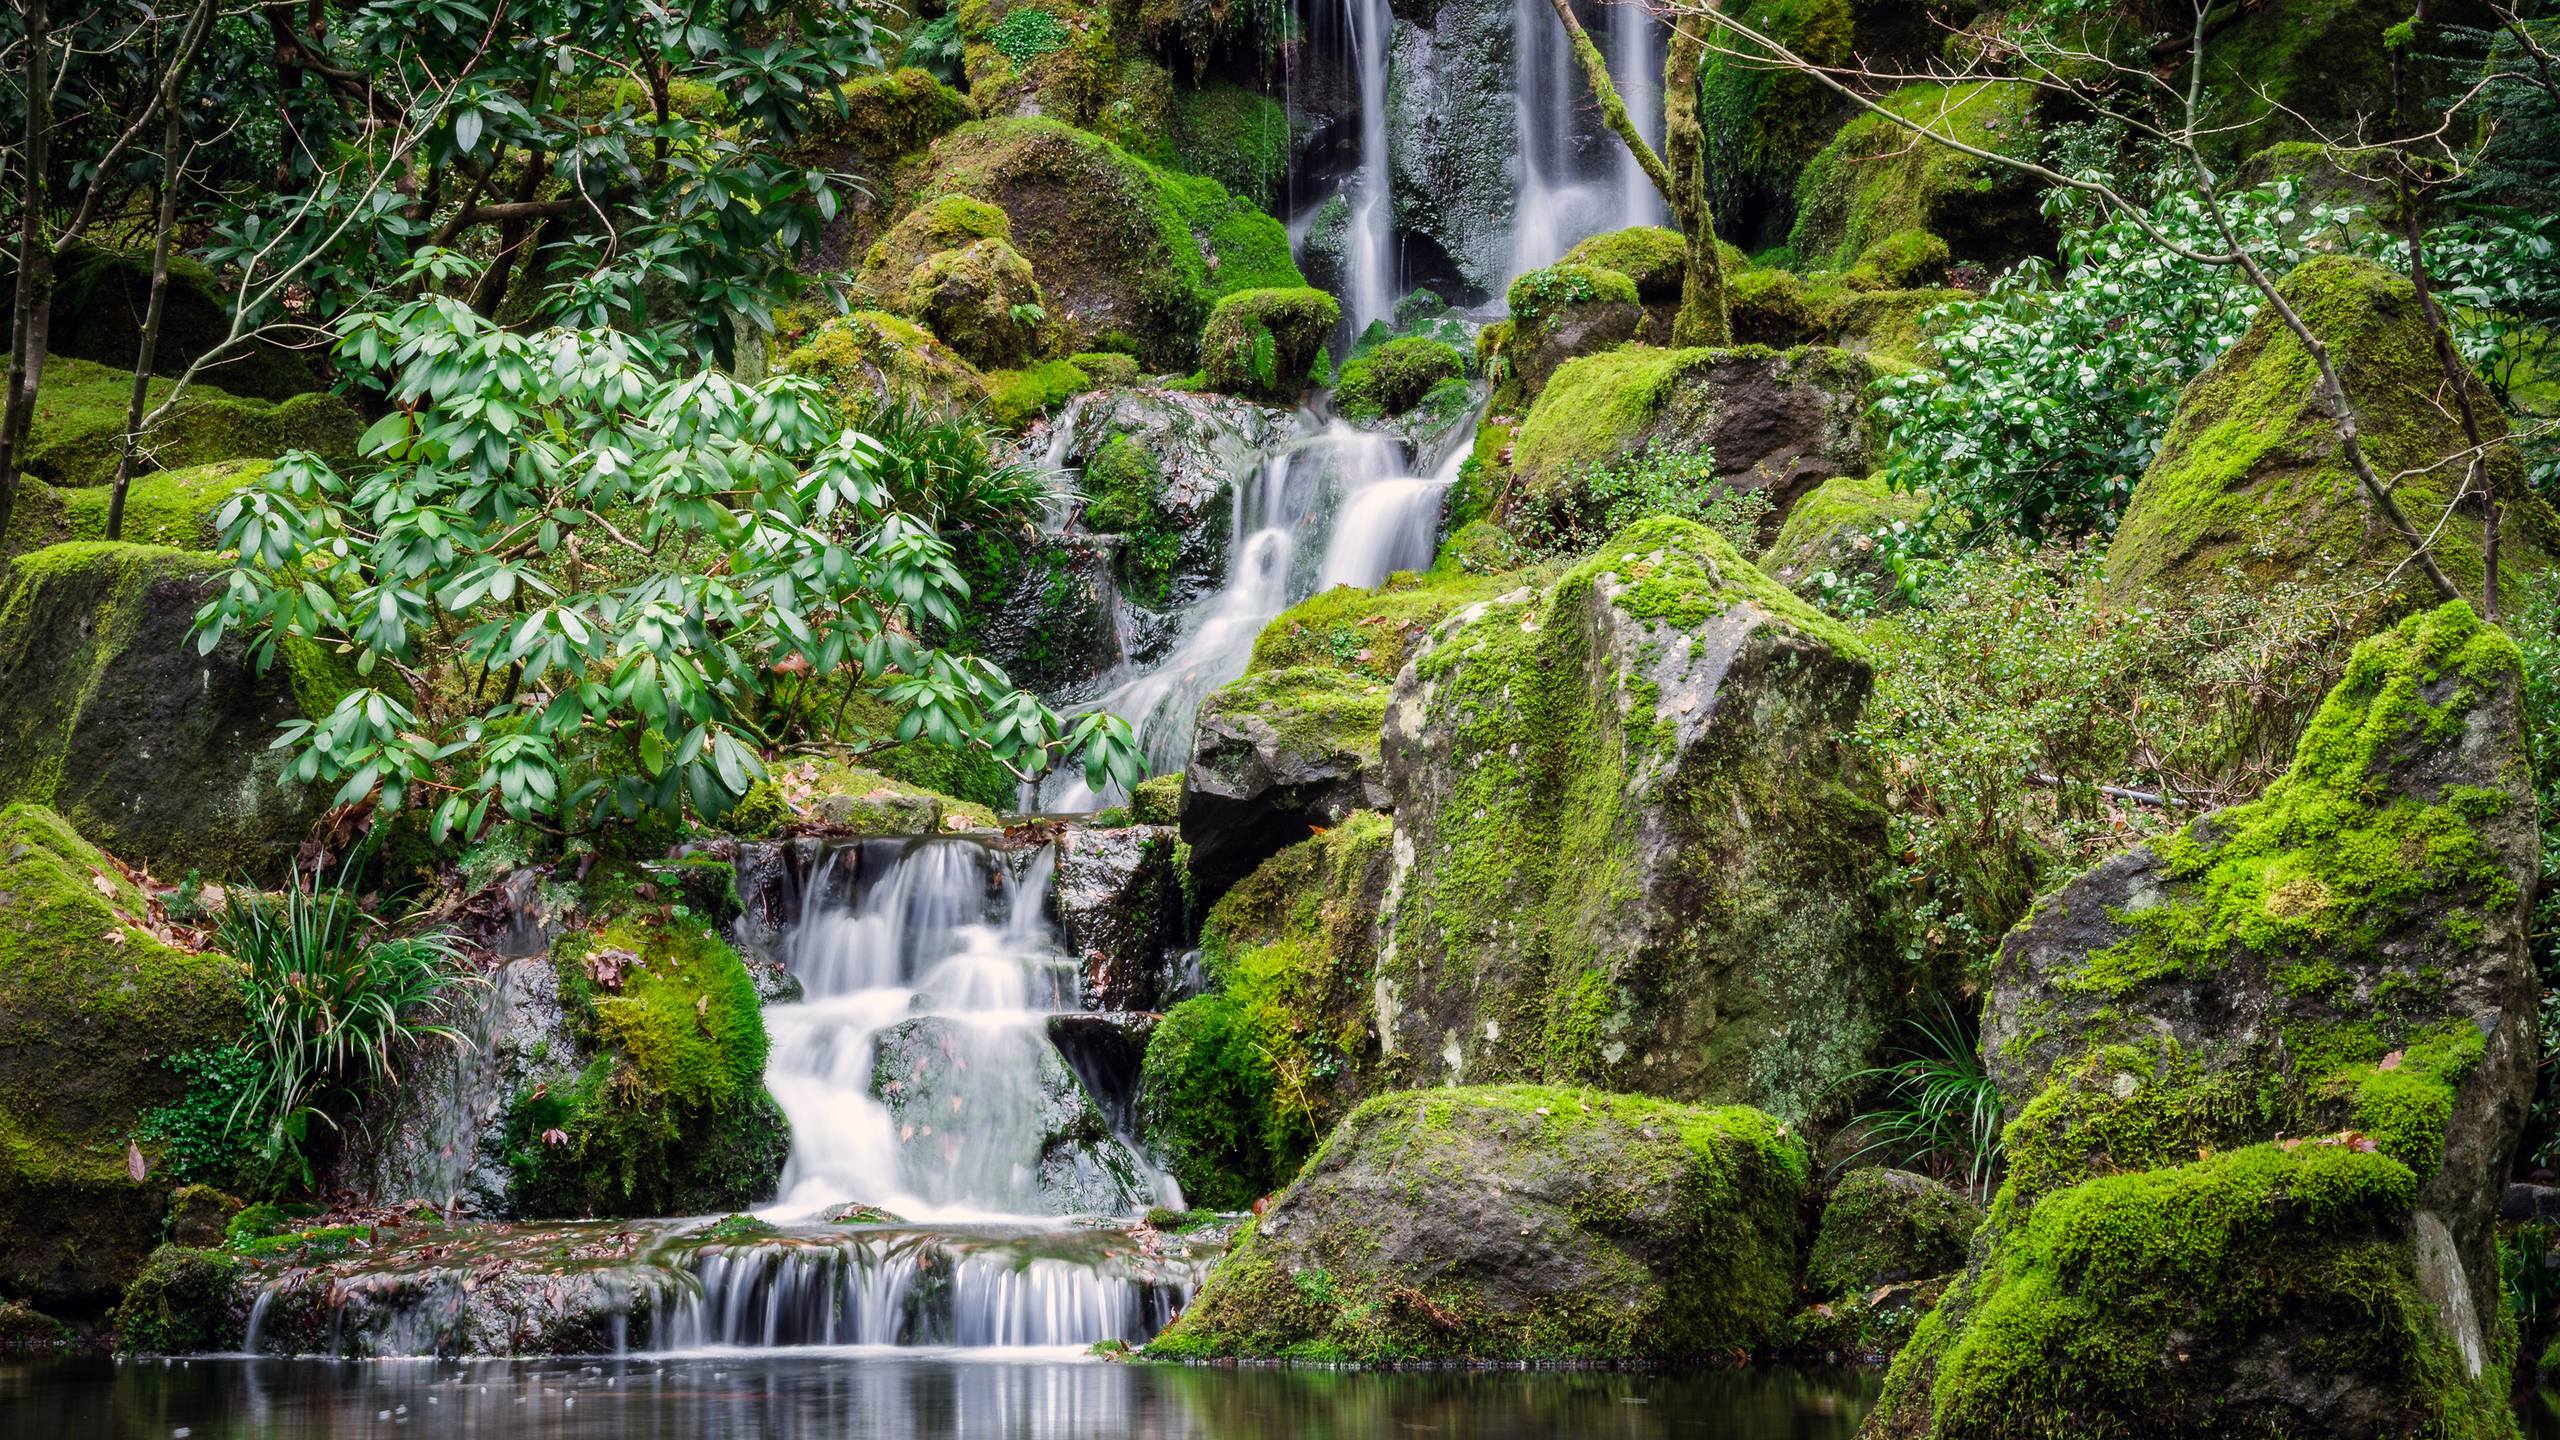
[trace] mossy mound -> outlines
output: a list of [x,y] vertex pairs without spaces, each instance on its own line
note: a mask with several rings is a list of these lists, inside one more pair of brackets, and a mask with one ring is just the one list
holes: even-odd
[[1869,688],[1864,650],[1852,635],[1743,561],[1719,535],[1693,522],[1659,517],[1627,528],[1549,586],[1532,586],[1460,609],[1404,665],[1384,725],[1384,762],[1402,849],[1410,847],[1377,983],[1381,1050],[1409,1056],[1416,1084],[1464,1078],[1588,1083],[1685,1099],[1752,1103],[1796,1125],[1824,1122],[1845,1099],[1839,1081],[1868,1062],[1895,987],[1872,887],[1883,863],[1882,810],[1841,747]]
[[1053,317],[1066,327],[1069,348],[1097,348],[1104,337],[1121,337],[1148,364],[1162,370],[1187,369],[1212,302],[1237,291],[1302,285],[1282,225],[1213,179],[1171,172],[1098,136],[1047,119],[1017,118],[967,124],[936,140],[922,163],[914,203],[962,194],[1001,208],[1010,219],[1015,247],[1032,258]]
[[822,321],[780,359],[779,368],[787,373],[807,375],[822,381],[840,406],[857,408],[884,394],[906,394],[955,410],[986,402],[989,380],[926,329],[903,317],[882,311],[858,311]]
[[1878,595],[1890,586],[1881,541],[1898,528],[1914,525],[1929,507],[1927,497],[1893,489],[1878,477],[1838,476],[1824,482],[1793,504],[1770,547],[1758,559],[1759,569],[1801,594],[1816,598],[1842,586],[1858,586]]
[[1608,352],[1639,336],[1648,320],[1633,279],[1618,270],[1566,263],[1523,274],[1512,282],[1507,293],[1509,320],[1499,327],[1487,327],[1478,344],[1500,363],[1488,370],[1498,382],[1495,403],[1498,409],[1524,403],[1540,394],[1558,368],[1575,358]]
[[696,916],[641,914],[563,937],[553,948],[560,995],[579,1036],[584,1063],[534,1084],[513,1098],[507,1128],[508,1159],[517,1177],[512,1203],[520,1216],[548,1218],[712,1213],[746,1208],[771,1199],[789,1148],[788,1125],[762,1083],[768,1043],[755,986],[738,955]]
[[[1797,176],[1835,132],[1844,103],[1815,77],[1770,63],[1753,63],[1747,44],[1711,45],[1702,64],[1699,109],[1707,146],[1710,208],[1728,232],[1775,239],[1784,233]],[[1855,5],[1852,0],[1746,0],[1735,12],[1745,23],[1815,65],[1843,65],[1861,52],[1857,10],[1890,8]],[[1871,46],[1863,58],[1880,59]]]
[[[270,460],[234,460],[135,477],[128,486],[122,538],[140,544],[206,551],[217,550],[221,541],[215,517],[234,493],[257,483],[274,466]],[[0,558],[68,540],[104,541],[113,486],[57,489],[23,478],[7,541],[0,544]]]
[[1515,433],[1511,462],[1523,497],[1555,510],[1583,511],[1579,484],[1591,472],[1652,450],[1665,453],[1708,452],[1720,483],[1731,489],[1765,492],[1780,515],[1801,495],[1834,476],[1865,474],[1870,456],[1866,396],[1875,372],[1860,356],[1814,345],[1783,352],[1748,346],[1726,349],[1670,349],[1628,346],[1566,362],[1540,393]]
[[228,1042],[241,1026],[241,966],[225,956],[180,951],[150,933],[148,900],[117,866],[48,808],[18,803],[0,811],[0,1238],[0,1286],[65,1314],[97,1314],[111,1304],[150,1251],[168,1209],[170,1185],[155,1164],[139,1181],[129,1171],[127,1142],[145,1111],[177,1100],[183,1086],[166,1059]]
[[1878,1286],[1948,1275],[1964,1266],[1970,1237],[1983,1219],[1982,1207],[1963,1194],[1927,1176],[1880,1166],[1852,1171],[1840,1181],[1825,1204],[1806,1270],[1808,1290],[1815,1295],[1839,1297],[1865,1293]]
[[238,1351],[245,1341],[249,1313],[240,1282],[244,1264],[238,1256],[214,1249],[168,1244],[154,1250],[123,1296],[112,1318],[119,1353],[147,1355],[187,1355]]
[[271,747],[279,725],[325,715],[352,682],[345,666],[312,645],[287,643],[278,666],[260,675],[237,635],[204,654],[191,637],[194,615],[216,590],[226,563],[210,555],[142,545],[71,541],[18,556],[0,574],[0,799],[49,804],[117,854],[153,861],[166,873],[192,868],[224,878],[270,875],[288,861],[324,797],[282,782],[291,756]]
[[1888,1436],[2164,1426],[2195,1434],[2505,1435],[2513,1330],[2503,1323],[2495,1218],[2533,1084],[2534,979],[2525,932],[2540,848],[2520,717],[2520,661],[2513,643],[2456,601],[2364,642],[2300,741],[2292,768],[2256,802],[2212,814],[2073,880],[2009,935],[1994,964],[1982,1048],[2010,1114],[2007,1176],[1970,1269],[1898,1361],[1875,1423]]
[[1417,336],[1393,339],[1344,363],[1338,376],[1334,398],[1339,412],[1353,419],[1372,420],[1406,414],[1443,381],[1462,379],[1466,372],[1466,359],[1452,346],[1437,339]]
[[[1806,267],[1848,270],[1875,244],[1900,231],[1924,231],[1941,238],[1961,258],[1993,265],[2043,251],[2050,228],[2038,213],[2036,184],[2027,176],[1939,144],[1916,140],[1910,131],[1880,115],[1862,114],[1841,128],[1801,172],[1796,189],[1797,211],[1788,246]],[[1879,102],[1894,113],[1984,150],[2023,157],[2036,154],[2033,88],[2024,84],[1977,80],[1953,84],[1919,83],[1897,88]]]
[[[299,394],[277,402],[240,397],[200,382],[190,385],[174,411],[148,439],[136,458],[136,472],[183,469],[224,460],[272,457],[301,448],[341,465],[353,461],[363,424],[345,399],[325,393]],[[131,372],[61,356],[49,361],[28,428],[21,462],[25,472],[58,487],[110,485],[118,465],[133,378]],[[168,381],[153,380],[145,413],[167,396]]]
[[[54,361],[74,358],[129,374],[137,363],[151,287],[152,261],[148,247],[126,250],[79,242],[56,257],[46,384],[54,383]],[[229,338],[233,321],[233,296],[204,264],[183,252],[172,252],[153,373],[173,379]],[[319,388],[308,358],[292,349],[255,340],[214,360],[198,376],[199,381],[232,395],[277,402]],[[14,252],[0,263],[0,284],[14,278]]]
[[[2314,361],[2271,307],[2261,310],[2240,342],[2186,388],[2154,460],[2139,480],[2107,553],[2107,582],[2122,597],[2225,588],[2224,567],[2236,565],[2252,584],[2353,569],[2376,578],[2400,566],[2399,581],[2376,605],[2402,607],[2429,594],[2404,542],[2373,509],[2344,455],[2322,399]],[[2281,293],[2327,348],[2357,410],[2361,443],[2375,471],[2390,481],[2401,510],[2422,533],[2433,533],[2436,561],[2466,593],[2478,594],[2482,571],[2479,518],[2468,507],[2445,519],[2448,501],[2463,485],[2463,464],[2442,462],[2468,446],[2409,282],[2364,259],[2328,255],[2305,262],[2281,282]],[[2511,585],[2545,567],[2560,544],[2560,520],[2531,492],[2495,401],[2480,387],[2472,396],[2488,450],[2487,478],[2505,503],[2502,574]]]
[[907,278],[903,304],[964,358],[982,367],[1001,368],[1019,365],[1033,358],[1042,347],[1045,318],[1044,298],[1029,262],[1003,238],[986,238],[927,257]]
[[1190,1306],[1146,1351],[1162,1358],[1270,1357],[1354,1362],[1698,1359],[1753,1348],[1783,1324],[1790,1299],[1807,1162],[1802,1144],[1768,1116],[1742,1107],[1708,1109],[1575,1089],[1500,1086],[1425,1090],[1368,1100],[1341,1123],[1279,1201],[1247,1229]]
[[1331,295],[1307,286],[1248,290],[1225,295],[1212,308],[1201,338],[1204,378],[1213,389],[1278,403],[1292,402],[1305,390],[1311,368],[1327,334],[1340,322],[1340,306]]
[[1151,1140],[1162,1148],[1187,1197],[1211,1209],[1240,1210],[1286,1181],[1328,1127],[1359,1099],[1380,1087],[1367,984],[1373,953],[1371,922],[1385,885],[1390,827],[1382,815],[1360,811],[1273,856],[1213,905],[1203,926],[1201,954],[1211,991],[1176,1005],[1147,1042],[1142,1090]]
[[1900,290],[1930,288],[1945,282],[1952,253],[1946,241],[1924,230],[1903,228],[1867,244],[1844,279],[1854,288]]
[[1062,408],[1068,401],[1095,388],[1093,378],[1072,361],[1050,360],[1019,369],[993,371],[985,376],[987,416],[1006,430],[1021,430]]
[[856,78],[839,88],[840,105],[818,107],[816,121],[800,146],[805,159],[834,161],[836,167],[863,174],[883,174],[894,161],[920,151],[937,138],[976,118],[976,110],[966,97],[922,69],[908,67]]
[[1179,89],[1173,104],[1170,152],[1163,158],[1182,171],[1215,179],[1236,196],[1275,214],[1286,200],[1286,183],[1291,141],[1289,118],[1280,101],[1229,81],[1214,80],[1198,89]]
[[1582,266],[1613,271],[1626,275],[1634,286],[1637,298],[1648,305],[1679,302],[1686,270],[1686,240],[1677,232],[1663,227],[1643,226],[1593,235],[1574,245],[1559,263],[1568,266]]

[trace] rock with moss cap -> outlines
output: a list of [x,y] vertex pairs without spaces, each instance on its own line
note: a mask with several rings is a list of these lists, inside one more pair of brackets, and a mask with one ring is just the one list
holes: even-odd
[[1871,683],[1864,649],[1853,635],[1753,568],[1706,526],[1665,517],[1632,525],[1549,586],[1528,586],[1458,610],[1404,664],[1384,726],[1384,766],[1396,813],[1398,866],[1377,984],[1381,1047],[1411,1056],[1416,1082],[1525,1080],[1594,1084],[1687,1100],[1752,1103],[1799,1127],[1828,1122],[1845,1099],[1839,1082],[1868,1063],[1898,987],[1874,889],[1885,860],[1882,808],[1845,747]]
[[1174,1358],[1270,1357],[1343,1361],[1674,1361],[1726,1355],[1761,1344],[1784,1320],[1792,1291],[1807,1161],[1802,1143],[1770,1117],[1744,1107],[1706,1108],[1577,1089],[1503,1086],[1414,1091],[1371,1099],[1345,1119],[1280,1199],[1251,1225],[1182,1315],[1147,1348],[1150,1355]]
[[268,875],[287,864],[326,795],[283,782],[291,753],[271,748],[281,724],[325,715],[353,681],[348,669],[315,647],[288,641],[274,666],[261,675],[236,633],[205,654],[190,635],[196,612],[218,590],[227,563],[214,556],[143,545],[71,542],[20,555],[0,571],[0,799],[47,803],[113,851],[175,874],[192,867],[225,878]]
[[1635,338],[1645,327],[1646,315],[1633,280],[1618,271],[1580,264],[1561,264],[1523,274],[1508,287],[1509,329],[1497,342],[1506,373],[1501,378],[1500,401],[1525,403],[1539,395],[1560,366],[1574,358],[1612,350]]
[[1866,474],[1873,454],[1866,418],[1874,370],[1864,359],[1841,350],[1812,346],[1781,352],[1750,345],[1731,349],[1669,349],[1630,346],[1564,363],[1524,417],[1515,437],[1512,462],[1523,498],[1579,514],[1586,504],[1580,483],[1587,474],[1645,452],[1708,452],[1725,487],[1768,495],[1773,516],[1783,516],[1799,497],[1835,476]]
[[782,356],[778,367],[786,373],[810,376],[821,382],[840,406],[852,413],[884,394],[913,396],[947,410],[965,410],[986,402],[988,380],[941,340],[909,319],[883,311],[864,310],[825,319]]
[[112,1316],[118,1352],[129,1354],[178,1355],[224,1352],[240,1350],[246,1334],[250,1305],[240,1283],[243,1264],[239,1257],[219,1249],[168,1243],[154,1250],[123,1296]]
[[[2241,341],[2186,388],[2155,458],[2137,484],[2107,555],[2107,585],[2122,597],[2228,587],[2227,565],[2249,586],[2352,570],[2378,581],[2397,568],[2397,582],[2374,601],[2380,611],[2433,601],[2402,540],[2369,504],[2339,445],[2308,355],[2271,307],[2260,311]],[[2361,442],[2376,473],[2392,480],[2399,506],[2422,532],[2433,532],[2464,477],[2462,463],[2444,463],[2468,446],[2409,282],[2359,257],[2327,256],[2307,261],[2282,280],[2280,290],[2329,351],[2357,411]],[[2511,585],[2546,565],[2560,542],[2560,519],[2531,490],[2496,403],[2479,387],[2472,396],[2486,441],[2486,478],[2503,500],[2502,573]],[[2479,594],[2482,567],[2479,518],[2467,506],[2446,520],[2433,545],[2438,564],[2467,594]]]
[[1467,369],[1465,357],[1451,344],[1425,335],[1394,338],[1343,363],[1333,397],[1339,413],[1356,420],[1371,420],[1406,415],[1443,382],[1462,381]]
[[0,1140],[0,1287],[65,1315],[95,1315],[113,1303],[159,1237],[172,1188],[156,1144],[144,1152],[146,1168],[140,1179],[130,1169],[127,1145],[147,1111],[178,1100],[184,1084],[163,1060],[229,1042],[241,1026],[240,965],[222,955],[188,953],[152,932],[148,900],[119,867],[50,810],[20,803],[0,811]]
[[[275,456],[300,448],[343,466],[355,459],[362,423],[352,405],[342,397],[325,393],[300,394],[278,402],[237,396],[201,381],[190,385],[137,458],[137,470],[182,469],[217,461]],[[133,374],[65,356],[47,362],[42,390],[29,417],[21,464],[26,473],[60,488],[110,485],[118,466]],[[170,382],[155,379],[150,388],[150,405],[166,398]]]
[[[1805,268],[1848,270],[1874,245],[1899,231],[1924,231],[1943,240],[1957,257],[1994,266],[2049,249],[2050,223],[2039,213],[2037,184],[2020,172],[1939,144],[1913,144],[1910,130],[1886,115],[1865,113],[1849,120],[1805,166],[1796,182],[1796,213],[1788,244]],[[1931,126],[1982,151],[2031,157],[2037,144],[2033,86],[2017,83],[1977,81],[1946,84],[1923,82],[1904,85],[1883,96],[1880,103],[1897,116]]]
[[2540,848],[2520,720],[2520,662],[2513,643],[2456,601],[2364,642],[2303,736],[2291,769],[2261,797],[2104,863],[2049,898],[2005,940],[1993,966],[1982,1047],[2009,1114],[2007,1176],[1973,1263],[1898,1361],[1873,1427],[1886,1436],[2167,1426],[2202,1434],[2507,1435],[2509,1351],[2493,1222],[2535,1081],[2534,977],[2525,937]]
[[1217,896],[1268,857],[1356,810],[1383,810],[1389,802],[1381,767],[1381,729],[1398,670],[1429,627],[1460,606],[1519,582],[1455,572],[1392,577],[1374,591],[1337,586],[1290,607],[1265,626],[1243,676],[1211,694],[1201,706],[1182,798],[1181,822],[1196,884],[1205,896]]
[[1843,587],[1856,587],[1875,599],[1884,599],[1892,589],[1882,539],[1917,522],[1929,507],[1926,496],[1894,490],[1879,477],[1833,476],[1792,505],[1772,544],[1758,559],[1759,568],[1800,594],[1819,600]]
[[1325,337],[1341,319],[1340,305],[1329,294],[1306,286],[1244,290],[1219,299],[1210,314],[1200,342],[1205,381],[1216,389],[1274,403],[1293,403],[1305,390],[1313,363]]
[[[121,538],[137,543],[206,551],[219,549],[218,514],[230,496],[260,480],[274,465],[269,459],[242,459],[140,475],[129,484]],[[70,540],[105,540],[112,486],[56,488],[23,476],[7,538],[0,541],[0,558]]]

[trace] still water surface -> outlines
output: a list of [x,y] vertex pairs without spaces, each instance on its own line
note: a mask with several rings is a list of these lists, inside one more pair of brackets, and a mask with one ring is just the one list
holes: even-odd
[[117,1362],[102,1357],[0,1362],[0,1435],[15,1440],[171,1440],[265,1440],[269,1437],[527,1437],[531,1440],[690,1440],[749,1436],[786,1440],[1423,1440],[1562,1440],[1850,1440],[1878,1381],[1867,1373],[1760,1370],[1653,1375],[1579,1372],[1403,1373],[1208,1369],[1108,1364],[1068,1351],[951,1354],[849,1350],[550,1361],[311,1361],[264,1359]]

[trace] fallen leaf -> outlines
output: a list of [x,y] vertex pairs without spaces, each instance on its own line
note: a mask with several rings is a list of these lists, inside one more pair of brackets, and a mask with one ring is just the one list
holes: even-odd
[[2405,1058],[2405,1050],[2393,1050],[2385,1055],[2379,1063],[2378,1068],[2383,1071],[2393,1071],[2399,1069]]
[[128,1145],[127,1167],[130,1178],[137,1183],[143,1181],[148,1173],[148,1165],[137,1144],[129,1140]]

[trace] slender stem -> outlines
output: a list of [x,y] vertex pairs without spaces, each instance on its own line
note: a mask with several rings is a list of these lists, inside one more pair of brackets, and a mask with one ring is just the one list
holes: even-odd
[[23,146],[20,228],[11,328],[11,349],[5,399],[0,399],[0,535],[7,534],[19,481],[17,454],[32,406],[41,360],[38,351],[44,335],[38,317],[50,308],[51,256],[41,229],[51,123],[46,62],[51,43],[49,0],[26,0],[24,41],[25,142]]
[[160,86],[159,105],[163,117],[161,190],[155,224],[151,279],[115,476],[112,485],[106,531],[108,541],[120,540],[127,498],[141,440],[141,425],[164,318],[179,192],[184,176],[179,150],[182,138],[180,91],[211,19],[212,4],[207,0],[190,17]]

